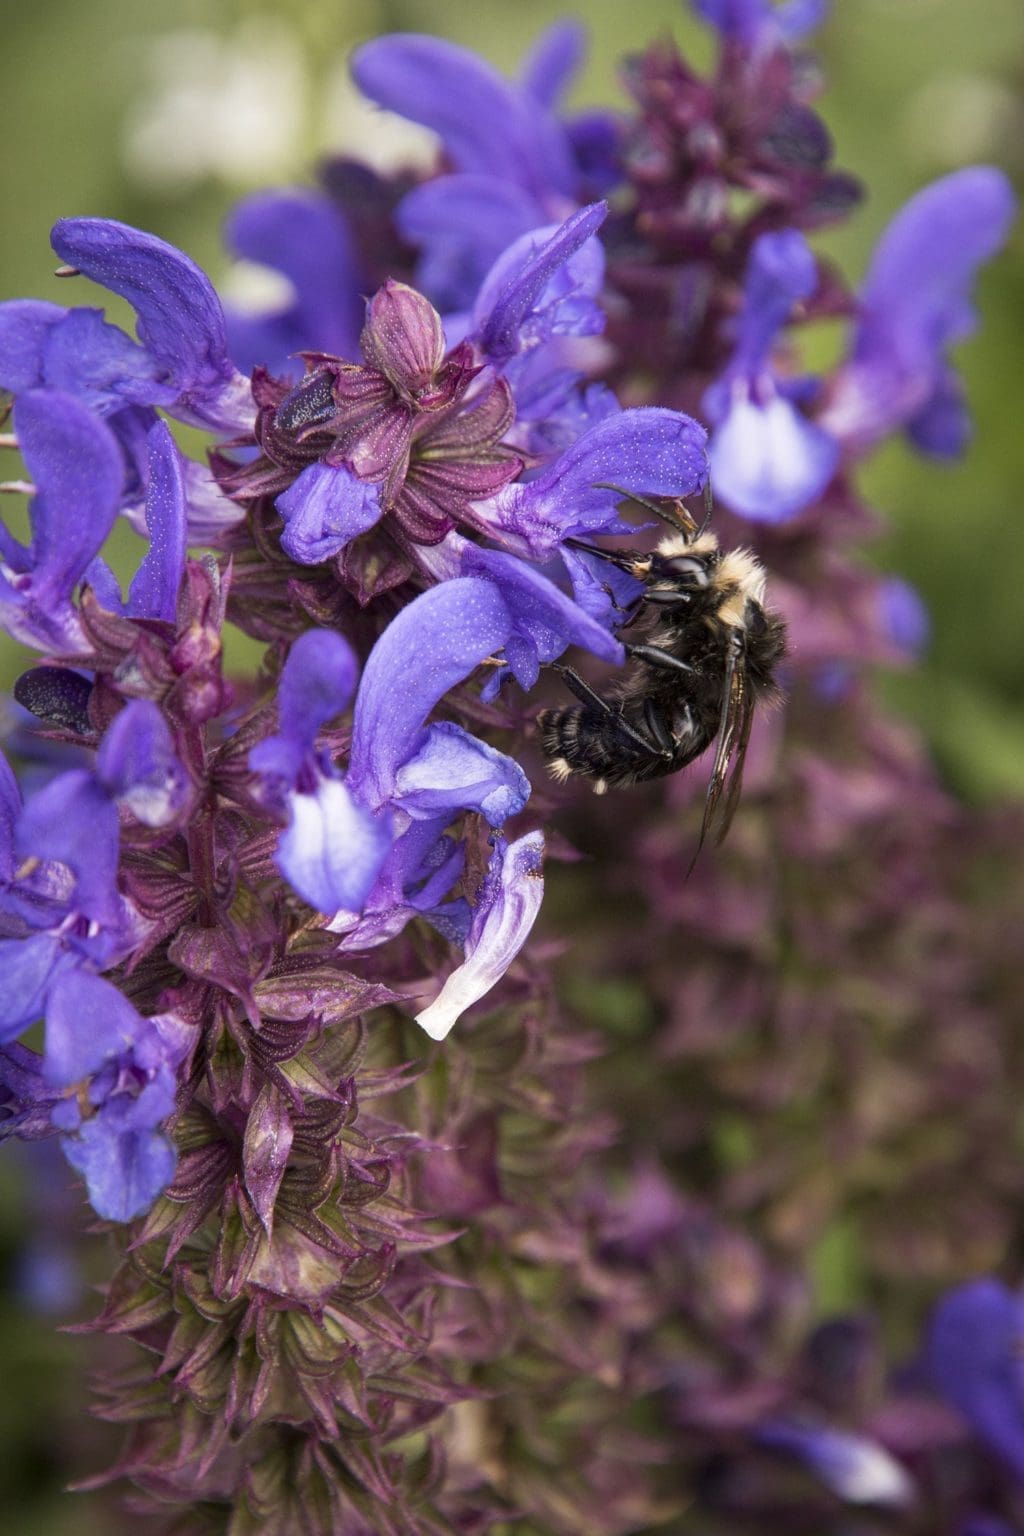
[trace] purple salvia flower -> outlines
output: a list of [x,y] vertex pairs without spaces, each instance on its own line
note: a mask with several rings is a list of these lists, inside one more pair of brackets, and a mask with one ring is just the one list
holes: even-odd
[[879,241],[860,295],[851,351],[835,382],[823,422],[835,436],[861,451],[889,432],[904,429],[922,452],[953,456],[963,450],[970,430],[958,378],[945,357],[949,346],[971,334],[977,325],[970,294],[979,268],[1003,245],[1016,212],[1016,201],[1007,178],[995,168],[980,166],[954,172],[916,194],[894,218]]
[[109,532],[116,516],[122,476],[121,461],[116,442],[106,427],[72,396],[49,390],[31,390],[19,397],[14,410],[15,433],[35,490],[29,509],[32,537],[28,550],[16,542],[0,524],[0,622],[12,636],[39,649],[69,652],[86,648],[79,617],[71,601],[73,592]]
[[277,374],[295,369],[294,355],[309,348],[340,356],[350,356],[355,352],[363,319],[360,295],[367,287],[346,221],[334,204],[323,194],[307,188],[286,191],[257,194],[238,204],[229,217],[225,233],[227,244],[237,256],[276,270],[287,278],[294,290],[290,303],[282,309],[251,315],[227,309],[229,351],[236,365],[249,374],[258,364]]
[[61,1144],[67,1159],[86,1179],[90,1201],[98,1213],[110,1220],[128,1221],[148,1208],[172,1178],[177,1160],[172,1143],[158,1127],[174,1112],[178,1069],[192,1044],[193,1030],[172,1014],[143,1018],[112,983],[84,971],[63,974],[52,987],[47,1009],[46,1043],[42,1064],[42,1082],[52,1089],[75,1090],[83,1083],[89,1112],[83,1116],[80,1098],[73,1093],[53,1107],[53,1123],[64,1132]]
[[53,248],[65,263],[129,301],[137,312],[140,341],[153,366],[159,387],[152,400],[186,423],[229,432],[244,429],[253,419],[248,381],[235,368],[228,356],[225,322],[221,305],[207,277],[188,257],[159,238],[109,219],[60,219],[51,234]]
[[400,769],[413,757],[421,744],[424,719],[450,689],[463,681],[480,663],[503,646],[513,627],[507,605],[494,585],[478,579],[464,578],[445,582],[425,592],[392,621],[375,646],[365,666],[355,706],[349,776],[350,785],[368,805],[379,810],[396,798]]
[[343,711],[351,700],[357,676],[357,663],[349,645],[341,636],[318,630],[305,633],[292,647],[282,673],[279,690],[279,733],[266,739],[249,754],[252,768],[283,786],[289,823],[279,842],[276,862],[297,893],[319,910],[330,913],[342,908],[360,910],[393,843],[389,816],[376,816],[359,802],[323,756],[315,753],[316,734],[326,722]]
[[772,369],[771,354],[778,334],[796,303],[809,298],[818,284],[815,259],[800,231],[787,230],[760,236],[752,248],[746,274],[735,351],[721,378],[705,393],[703,408],[714,427],[708,449],[712,484],[716,495],[735,511],[755,521],[783,522],[819,497],[834,472],[840,455],[836,440],[801,414],[788,387]]

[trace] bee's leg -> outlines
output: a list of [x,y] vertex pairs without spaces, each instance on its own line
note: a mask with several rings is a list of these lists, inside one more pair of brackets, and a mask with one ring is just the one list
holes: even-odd
[[[625,571],[632,571],[639,559],[635,551],[612,550],[600,548],[585,541],[570,536],[563,541],[571,547],[615,565]],[[649,564],[648,557],[640,556],[641,561]]]
[[552,669],[559,673],[572,693],[584,704],[614,724],[616,730],[634,745],[646,752],[661,756],[662,752],[653,746],[651,741],[627,722],[618,709],[600,696],[572,669],[554,663]]
[[681,607],[689,605],[692,600],[691,595],[685,592],[653,589],[647,589],[638,600],[642,604],[650,603],[660,606],[676,606]]
[[660,756],[674,756],[675,747],[663,716],[651,699],[646,699],[643,705],[644,719],[653,741],[657,747]]
[[632,659],[642,660],[650,665],[676,673],[682,673],[692,677],[697,670],[692,666],[675,657],[660,647],[648,645],[626,645],[625,647],[628,656]]

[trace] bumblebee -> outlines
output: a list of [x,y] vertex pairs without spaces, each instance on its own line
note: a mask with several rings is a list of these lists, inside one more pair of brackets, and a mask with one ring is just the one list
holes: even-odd
[[727,830],[738,802],[752,721],[758,705],[778,695],[775,672],[787,649],[783,618],[764,606],[765,569],[749,550],[722,550],[708,525],[711,512],[699,528],[679,501],[668,510],[641,497],[621,491],[672,527],[653,553],[601,548],[573,539],[573,546],[630,574],[645,588],[631,609],[625,611],[619,630],[636,628],[638,643],[624,643],[632,667],[606,700],[569,667],[555,667],[580,703],[540,712],[540,738],[551,775],[561,782],[575,775],[591,779],[596,793],[674,774],[718,742],[705,800],[701,842],[712,829],[720,841]]

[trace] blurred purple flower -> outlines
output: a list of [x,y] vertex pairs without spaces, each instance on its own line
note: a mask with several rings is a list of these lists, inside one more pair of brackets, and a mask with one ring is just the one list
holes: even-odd
[[836,441],[799,411],[795,397],[804,392],[804,385],[783,380],[772,368],[771,355],[778,334],[797,303],[810,297],[818,283],[815,259],[801,232],[794,229],[759,236],[752,249],[745,277],[743,305],[738,318],[736,347],[726,370],[704,395],[703,407],[714,428],[708,450],[712,485],[716,495],[735,511],[755,521],[783,522],[817,499],[834,473],[840,455]]
[[959,380],[947,359],[947,348],[973,333],[977,322],[970,296],[979,268],[1002,247],[1016,213],[1016,200],[1006,176],[995,168],[979,166],[956,171],[917,193],[893,219],[879,241],[861,293],[851,350],[835,381],[823,423],[838,438],[861,451],[889,432],[904,429],[921,451],[942,456],[959,454],[968,440],[970,427]]

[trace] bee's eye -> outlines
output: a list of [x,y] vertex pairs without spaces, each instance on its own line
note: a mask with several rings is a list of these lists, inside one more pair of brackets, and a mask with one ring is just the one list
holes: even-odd
[[709,576],[705,564],[701,561],[692,557],[679,557],[670,559],[665,564],[666,573],[681,579],[683,584],[702,588],[708,586]]

